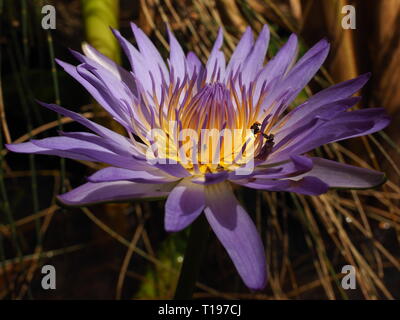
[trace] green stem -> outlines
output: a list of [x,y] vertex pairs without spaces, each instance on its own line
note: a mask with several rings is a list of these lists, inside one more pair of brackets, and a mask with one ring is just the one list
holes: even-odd
[[175,300],[191,299],[193,294],[204,254],[206,250],[206,246],[209,232],[208,224],[204,215],[202,214],[191,226],[190,234],[187,246],[185,251],[185,255],[174,297]]
[[110,27],[118,29],[119,21],[119,0],[104,0],[100,1],[96,0],[81,0],[83,21],[85,27],[86,39],[89,43],[103,54],[118,63],[121,61],[119,45],[117,40],[113,35],[110,29]]

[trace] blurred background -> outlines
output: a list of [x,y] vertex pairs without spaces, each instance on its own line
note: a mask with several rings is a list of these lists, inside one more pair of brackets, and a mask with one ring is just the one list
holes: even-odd
[[[0,123],[0,299],[170,299],[173,295],[188,236],[187,230],[177,234],[167,234],[163,228],[164,202],[140,202],[98,205],[87,208],[60,208],[55,201],[56,195],[80,184],[101,165],[82,161],[65,160],[49,156],[10,154],[4,147],[4,143],[27,141],[32,137],[42,138],[54,135],[60,130],[73,131],[80,126],[39,106],[34,99],[60,104],[118,131],[122,130],[103,111],[81,86],[54,64],[54,57],[76,64],[67,48],[81,51],[81,42],[86,41],[127,68],[127,63],[109,30],[109,26],[120,29],[123,35],[134,42],[128,22],[133,21],[149,35],[164,57],[168,57],[167,24],[171,27],[185,50],[193,50],[205,62],[213,43],[219,26],[223,26],[225,33],[224,51],[228,57],[248,24],[257,33],[266,22],[271,28],[271,40],[267,60],[275,54],[293,31],[301,38],[300,54],[324,36],[331,42],[332,48],[324,67],[292,105],[297,105],[314,93],[330,85],[370,71],[372,78],[362,92],[363,100],[356,108],[385,107],[393,119],[390,127],[376,134],[326,146],[315,151],[324,157],[386,172],[388,177],[386,184],[376,189],[357,191],[332,191],[317,198],[292,194],[238,189],[237,196],[252,216],[264,240],[270,273],[270,279],[266,289],[260,292],[250,292],[243,284],[223,248],[212,234],[209,239],[207,255],[202,265],[194,298],[255,299],[400,299],[400,194],[399,179],[400,135],[400,0],[248,0],[119,0],[0,0]],[[54,265],[57,277],[57,290],[44,290],[41,285],[42,278],[41,267],[47,264]],[[343,265],[353,265],[357,272],[357,289],[345,291],[341,285]],[[354,6],[356,29],[342,29],[342,7],[349,4]],[[54,5],[56,16],[55,29],[42,29],[42,20],[49,11],[42,12],[43,5]]]

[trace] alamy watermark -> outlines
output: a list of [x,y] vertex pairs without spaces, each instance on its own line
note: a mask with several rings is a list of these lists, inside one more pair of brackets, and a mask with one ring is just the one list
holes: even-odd
[[41,21],[41,24],[42,28],[46,30],[51,29],[56,29],[56,10],[54,6],[52,5],[46,5],[42,7],[41,12],[44,15]]
[[343,29],[356,29],[356,10],[354,6],[350,5],[346,5],[342,7],[341,13],[345,15],[342,17],[341,24]]
[[48,290],[50,289],[55,290],[56,288],[56,270],[54,266],[52,265],[44,265],[41,269],[41,273],[44,274],[43,279],[42,277],[41,285],[44,290]]
[[354,266],[350,265],[346,265],[342,267],[341,273],[346,275],[342,278],[341,284],[342,288],[346,290],[351,289],[356,289],[356,269]]
[[165,130],[159,129],[153,129],[147,132],[146,138],[148,146],[145,152],[146,159],[151,165],[162,164],[173,164],[180,163],[181,165],[191,167],[206,166],[210,168],[213,173],[220,170],[222,165],[226,167],[232,166],[236,168],[236,174],[241,175],[245,175],[251,173],[255,166],[255,160],[265,160],[271,151],[273,144],[273,135],[268,135],[249,129],[231,129],[225,128],[220,130],[205,128],[200,130],[196,130],[188,128],[177,130],[178,124],[170,120],[168,134]]

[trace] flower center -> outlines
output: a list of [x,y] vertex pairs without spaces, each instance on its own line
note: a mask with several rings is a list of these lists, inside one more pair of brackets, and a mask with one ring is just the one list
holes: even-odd
[[[254,98],[256,89],[254,82],[246,87],[242,84],[241,75],[238,73],[227,81],[207,83],[199,74],[194,74],[190,80],[187,75],[183,80],[171,81],[168,85],[164,84],[159,95],[154,90],[152,96],[142,95],[138,105],[140,109],[151,137],[141,139],[151,148],[150,157],[177,162],[194,174],[215,173],[223,170],[232,171],[251,160],[256,159],[265,141],[265,134],[258,131],[266,129],[260,125],[254,131],[254,124],[266,91],[264,87],[258,89],[257,99]],[[264,149],[264,154],[268,155],[271,148]],[[147,112],[148,116],[144,116]]]

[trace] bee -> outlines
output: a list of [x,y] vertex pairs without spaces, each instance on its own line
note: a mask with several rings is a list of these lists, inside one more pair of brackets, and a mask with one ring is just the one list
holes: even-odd
[[266,140],[262,147],[260,151],[255,158],[259,160],[265,161],[271,152],[274,145],[274,136],[273,134],[269,134],[269,135],[262,132],[261,131],[261,123],[257,122],[255,122],[250,128],[255,136],[261,133],[262,135]]
[[256,134],[260,133],[261,129],[261,123],[257,122],[255,122],[250,128],[253,132],[254,135],[258,135]]

